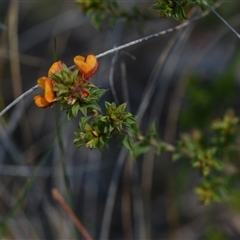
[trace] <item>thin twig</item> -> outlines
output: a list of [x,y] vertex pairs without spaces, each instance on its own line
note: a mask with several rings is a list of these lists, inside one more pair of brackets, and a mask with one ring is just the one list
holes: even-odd
[[29,94],[31,93],[39,87],[40,86],[36,85],[35,86],[25,92],[17,98],[6,107],[0,112],[0,117],[1,117],[10,109],[15,105]]
[[55,187],[53,190],[52,188],[52,196],[56,202],[58,202],[61,207],[66,213],[75,225],[84,238],[84,239],[89,240],[93,240],[93,239],[90,235],[86,229],[74,213],[65,201],[59,192]]
[[[204,17],[208,14],[209,14],[210,10],[204,12],[199,16],[187,21],[172,28],[158,32],[136,40],[130,42],[117,47],[115,47],[111,49],[97,55],[96,56],[97,58],[101,58],[102,57],[129,47],[160,36],[167,34],[185,27],[194,22]],[[11,108],[21,100],[29,94],[38,88],[38,85],[36,85],[21,95],[16,99],[0,112],[0,117],[1,117]],[[216,3],[214,6],[215,9],[216,8],[222,4],[220,3]],[[75,66],[71,66],[70,69],[73,69],[74,67]],[[212,10],[213,8],[211,8],[211,12]]]
[[210,6],[210,4],[209,6],[207,2],[204,2],[204,4],[208,7],[210,11],[214,13],[229,29],[240,39],[240,34],[226,21],[219,13],[214,10],[215,9]]

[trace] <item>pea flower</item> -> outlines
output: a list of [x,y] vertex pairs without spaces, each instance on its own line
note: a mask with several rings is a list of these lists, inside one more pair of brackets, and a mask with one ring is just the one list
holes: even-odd
[[43,78],[39,78],[37,82],[38,82],[39,87],[41,87],[44,91],[44,95],[38,95],[34,97],[35,104],[39,107],[44,108],[51,106],[53,103],[55,98],[55,94],[53,90],[53,83],[51,79],[47,77],[41,77]]
[[60,61],[53,63],[48,72],[48,77],[42,77],[37,80],[39,87],[43,89],[44,90],[44,94],[42,95],[38,95],[34,97],[35,104],[39,107],[44,108],[51,106],[53,104],[56,97],[56,95],[54,91],[53,90],[53,86],[54,82],[51,78],[56,72],[60,72],[62,69],[62,65],[61,61]]
[[52,77],[55,73],[63,71],[62,70],[62,62],[60,61],[53,63],[48,72],[48,77]]
[[80,70],[82,73],[82,77],[83,75],[84,80],[87,80],[93,76],[96,72],[98,68],[98,61],[96,57],[92,54],[91,54],[86,57],[86,58],[82,56],[78,55],[79,56],[74,57],[74,61],[76,68]]

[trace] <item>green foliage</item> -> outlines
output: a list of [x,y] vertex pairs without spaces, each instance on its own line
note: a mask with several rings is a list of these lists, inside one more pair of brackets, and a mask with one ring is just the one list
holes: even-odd
[[[96,86],[84,78],[81,71],[85,71],[90,68],[85,61],[79,67],[83,66],[81,70],[72,70],[60,62],[57,62],[50,70],[54,72],[50,79],[53,81],[53,91],[55,95],[54,103],[60,104],[62,110],[66,110],[67,114],[68,120],[77,117],[81,112],[83,116],[80,118],[78,131],[75,132],[76,138],[74,142],[78,148],[84,146],[91,149],[95,148],[102,150],[114,136],[119,136],[122,144],[129,150],[131,155],[134,159],[147,151],[152,147],[154,147],[158,155],[163,151],[172,151],[175,149],[170,145],[160,141],[155,125],[151,125],[149,132],[146,136],[143,136],[137,125],[137,121],[130,112],[125,111],[128,104],[124,103],[118,106],[114,103],[105,102],[105,110],[103,111],[99,105],[100,98],[106,91]],[[78,58],[83,60],[86,58]]]
[[191,166],[198,169],[201,177],[200,185],[196,188],[196,192],[199,196],[201,203],[208,204],[213,201],[217,202],[226,199],[228,191],[228,181],[231,180],[232,175],[228,171],[229,168],[237,169],[237,162],[233,162],[238,151],[237,142],[237,138],[239,134],[239,125],[238,127],[239,119],[232,113],[227,113],[222,120],[218,120],[213,122],[208,132],[204,135],[201,131],[197,130],[193,131],[192,134],[184,134],[178,143],[176,154],[174,156],[175,159],[184,159],[190,162]]
[[156,129],[154,123],[151,127],[148,134],[145,136],[143,136],[137,126],[137,122],[131,113],[125,111],[126,107],[126,102],[118,106],[114,103],[105,102],[105,107],[106,113],[93,116],[81,117],[79,125],[79,131],[75,132],[76,138],[74,142],[78,148],[84,146],[91,149],[93,148],[97,148],[101,150],[108,145],[109,141],[115,136],[119,136],[121,142],[129,151],[133,159],[135,159],[140,155],[148,151],[153,147],[154,147],[157,154],[159,154],[163,151],[173,151],[174,147],[161,141],[160,140]]
[[[207,9],[206,8],[206,5],[203,0],[158,0],[153,6],[153,8],[157,10],[161,17],[170,17],[175,19],[179,21],[180,20],[184,20],[188,19],[187,14],[191,8],[192,8],[198,5],[203,10]],[[207,0],[206,0],[206,2],[211,2]]]
[[119,19],[127,23],[136,22],[141,24],[142,23],[150,17],[149,13],[145,11],[141,11],[135,6],[130,10],[129,11],[120,6],[117,0],[111,0],[113,1],[105,0],[87,0],[89,1],[83,0],[76,0],[76,1],[79,5],[80,9],[87,15],[91,17],[92,22],[95,27],[100,28],[102,27],[104,23],[108,23],[108,26],[112,28],[116,23]]
[[107,145],[114,135],[125,134],[126,128],[131,126],[131,125],[137,123],[130,112],[125,112],[126,104],[123,104],[117,107],[114,103],[105,102],[106,114],[100,114],[93,116],[81,117],[79,125],[79,131],[75,132],[76,136],[77,136],[74,142],[78,148],[79,147],[84,146],[91,149],[93,148],[97,148],[101,150]]
[[[130,10],[125,9],[120,6],[117,0],[110,1],[108,0],[87,0],[75,0],[79,5],[80,9],[87,15],[91,17],[93,23],[97,28],[101,28],[104,22],[108,22],[109,27],[112,27],[116,24],[117,20],[122,19],[124,22],[129,23],[133,22],[142,23],[151,17],[151,14],[147,11],[141,11],[135,6]],[[205,3],[211,4],[213,0],[161,0],[157,0],[157,2],[152,5],[152,8],[158,12],[161,17],[168,17],[173,18],[179,21],[188,19],[187,14],[193,7],[198,6],[204,11],[207,7]]]
[[214,178],[204,179],[195,190],[196,194],[198,194],[199,198],[199,201],[203,204],[208,205],[213,202],[222,202],[223,200],[227,200],[229,194],[228,185],[227,179],[223,177],[216,177]]
[[[60,104],[62,110],[66,110],[68,119],[69,120],[76,117],[81,113],[78,131],[75,132],[76,137],[73,143],[78,147],[86,147],[90,149],[96,148],[101,150],[108,145],[110,140],[114,137],[118,137],[120,143],[128,149],[131,156],[134,159],[152,149],[157,154],[161,154],[163,151],[174,152],[174,159],[182,159],[190,163],[191,167],[199,170],[201,178],[200,182],[195,191],[199,196],[199,200],[204,204],[209,204],[213,201],[218,202],[227,199],[229,184],[233,182],[233,177],[228,170],[233,168],[236,173],[240,171],[237,166],[237,162],[234,162],[236,154],[239,153],[237,146],[237,138],[239,134],[239,119],[232,113],[226,114],[222,120],[214,121],[206,132],[199,130],[195,130],[190,134],[184,134],[179,141],[176,148],[160,139],[155,123],[151,125],[146,135],[143,135],[137,124],[137,119],[130,112],[126,111],[127,104],[124,103],[118,106],[114,103],[105,102],[104,109],[101,108],[99,104],[100,99],[106,91],[93,84],[84,77],[84,74],[88,74],[87,70],[92,71],[88,62],[83,62],[79,65],[81,70],[73,70],[69,68],[64,64],[58,63],[53,66],[57,67],[51,78],[53,82],[53,91],[55,96],[54,103]],[[231,81],[225,81],[230,77],[225,77],[207,90],[200,87],[199,82],[190,83],[190,95],[199,106],[208,104],[212,101],[217,104],[216,100],[211,99],[210,91],[221,98],[223,93],[222,89],[232,89],[232,85]],[[85,58],[79,58],[84,61]],[[51,68],[51,72],[55,68]]]
[[[170,145],[161,141],[160,141],[155,125],[151,125],[149,132],[146,136],[143,136],[137,125],[137,121],[130,112],[126,111],[126,102],[118,106],[114,103],[105,102],[105,108],[103,111],[99,104],[100,99],[106,91],[100,88],[88,81],[90,77],[94,75],[96,67],[98,64],[96,57],[93,55],[90,57],[85,58],[81,56],[74,57],[76,66],[80,70],[72,70],[60,61],[54,63],[49,70],[48,77],[50,78],[42,77],[38,82],[45,91],[44,95],[40,96],[41,101],[36,102],[37,106],[44,107],[50,106],[53,104],[59,104],[62,110],[66,111],[68,120],[75,118],[81,113],[82,115],[79,121],[79,129],[75,132],[76,138],[74,142],[78,148],[84,146],[91,149],[95,148],[102,150],[114,136],[118,136],[121,142],[130,152],[131,156],[135,159],[141,154],[146,152],[152,147],[154,147],[158,155],[163,151],[172,151],[175,149]],[[47,78],[52,84],[44,85]],[[51,104],[46,100],[50,98]]]
[[122,142],[124,146],[128,149],[133,159],[135,159],[140,155],[147,152],[148,151],[152,148],[154,149],[155,153],[159,155],[164,151],[167,151],[172,152],[176,149],[171,145],[166,143],[161,140],[160,141],[159,135],[157,131],[155,123],[153,123],[150,127],[150,128],[146,136],[143,136],[141,132],[138,128],[136,124],[129,128],[127,133],[123,138]]
[[72,71],[63,64],[63,69],[61,72],[55,73],[52,78],[55,82],[54,86],[54,90],[57,94],[56,98],[56,102],[60,103],[62,110],[66,110],[69,121],[70,120],[78,115],[79,112],[82,112],[83,115],[86,116],[88,111],[95,114],[101,111],[100,107],[99,107],[98,103],[101,97],[107,90],[101,89],[87,81],[82,80],[79,76],[79,70]]

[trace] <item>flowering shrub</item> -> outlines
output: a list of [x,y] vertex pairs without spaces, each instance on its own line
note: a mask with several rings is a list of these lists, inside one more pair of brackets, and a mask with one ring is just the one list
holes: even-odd
[[[235,116],[231,111],[230,113],[226,114],[222,120],[213,121],[208,132],[204,135],[202,131],[196,130],[191,133],[193,134],[183,134],[180,140],[179,140],[176,152],[174,156],[175,160],[180,159],[188,160],[192,167],[193,168],[198,169],[201,179],[198,187],[196,187],[195,191],[199,196],[200,203],[208,204],[214,201],[215,202],[219,202],[227,199],[229,195],[229,186],[238,173],[238,160],[239,154],[237,141],[239,134],[239,118]],[[234,172],[229,172],[229,169],[235,169]]]
[[161,141],[158,136],[156,128],[152,127],[147,136],[143,136],[137,126],[137,120],[131,113],[126,111],[126,102],[118,106],[114,103],[105,102],[105,111],[102,110],[98,103],[106,90],[101,89],[89,81],[91,77],[93,77],[97,70],[99,65],[97,58],[92,53],[86,57],[78,56],[74,57],[74,61],[75,65],[73,71],[60,61],[54,63],[50,68],[48,72],[48,77],[42,77],[37,81],[39,86],[45,91],[43,95],[37,95],[34,99],[37,106],[43,108],[51,106],[54,104],[59,104],[62,110],[66,110],[68,120],[78,116],[79,112],[83,115],[80,119],[79,124],[79,130],[75,132],[76,138],[74,142],[78,148],[84,146],[91,149],[96,148],[101,150],[108,144],[112,137],[117,135],[123,144],[130,152],[133,158],[137,158],[141,154],[147,151],[153,146],[159,155],[162,150],[173,151],[174,147]]
[[[144,23],[144,19],[145,20],[155,15],[149,10],[142,11],[135,6],[129,11],[125,9],[120,6],[117,0],[110,1],[106,0],[100,0],[102,1],[95,0],[91,0],[87,1],[83,0],[76,0],[80,8],[83,12],[91,17],[93,23],[96,27],[100,28],[107,19],[110,27],[114,26],[117,20],[122,19],[123,21],[128,23],[133,22]],[[188,19],[188,12],[195,7],[198,6],[203,10],[207,8],[206,4],[212,4],[212,0],[160,0],[156,0],[156,2],[152,5],[152,9],[156,10],[158,14],[162,17],[168,17],[180,21]]]
[[[201,0],[158,0],[154,5],[153,3],[153,8],[157,10],[161,17],[171,17],[177,20],[184,20],[188,19],[187,14],[192,8],[196,6],[200,6],[201,9],[204,10],[206,9],[206,4],[205,1]],[[210,2],[209,0],[206,2]]]
[[103,110],[99,105],[100,99],[106,91],[91,83],[90,80],[98,70],[99,64],[97,59],[92,53],[86,57],[78,56],[74,57],[74,67],[68,68],[65,64],[60,61],[53,63],[48,72],[48,77],[42,77],[38,79],[38,85],[44,90],[44,94],[35,96],[34,100],[38,107],[45,108],[57,104],[61,105],[61,110],[66,111],[68,120],[77,117],[81,112],[78,129],[75,133],[75,137],[74,143],[77,147],[96,148],[100,150],[107,146],[109,142],[114,136],[118,136],[121,143],[127,148],[134,159],[153,148],[155,149],[155,153],[159,154],[164,151],[174,152],[174,159],[185,159],[189,161],[193,168],[198,169],[202,179],[195,191],[199,196],[200,201],[205,204],[209,204],[213,201],[221,201],[225,199],[228,194],[227,187],[231,177],[225,170],[229,163],[224,161],[234,157],[232,149],[235,149],[236,141],[239,133],[238,118],[231,113],[226,115],[223,120],[214,121],[211,127],[211,132],[206,138],[201,131],[196,130],[191,134],[184,134],[178,143],[177,148],[160,140],[155,124],[151,126],[147,134],[143,136],[137,125],[137,120],[131,113],[126,111],[127,104],[124,103],[118,106],[114,103],[105,102],[105,109]]
[[[213,202],[220,202],[228,199],[232,190],[239,188],[237,180],[240,175],[239,166],[239,148],[238,144],[239,128],[239,119],[232,113],[227,113],[221,120],[213,121],[207,129],[195,129],[190,133],[181,135],[180,139],[174,142],[175,146],[161,140],[155,123],[152,123],[148,130],[143,134],[139,127],[138,118],[128,111],[126,102],[119,105],[113,102],[105,101],[103,105],[99,102],[107,90],[95,85],[91,80],[101,66],[98,61],[98,57],[93,54],[85,56],[77,56],[73,57],[74,66],[68,67],[61,61],[54,62],[46,75],[37,80],[37,85],[44,93],[34,96],[35,105],[41,108],[60,106],[61,110],[66,113],[67,120],[77,119],[78,123],[74,131],[75,137],[73,142],[77,148],[83,147],[102,150],[107,147],[113,138],[117,138],[120,144],[127,148],[132,158],[136,159],[151,149],[157,154],[167,151],[172,153],[173,159],[187,163],[190,169],[197,177],[198,182],[194,187],[200,203],[207,205]],[[84,1],[78,0],[79,6],[83,12],[92,18],[93,22],[97,27],[101,27],[106,21],[112,28],[119,19],[129,23],[135,21],[141,22],[151,16],[148,11],[141,11],[135,6],[128,11],[120,6],[117,1],[99,0]],[[199,7],[204,10],[211,4],[210,0],[203,1],[199,0],[158,0],[151,6],[162,17],[171,17],[179,21],[186,20],[191,9]],[[118,47],[108,51],[110,53],[163,34],[168,33],[185,26],[192,21],[183,21],[185,22],[174,27]],[[193,96],[199,98],[196,92],[200,92],[198,86]],[[202,110],[206,115],[206,107]],[[227,96],[220,91],[221,95]],[[198,106],[196,111],[200,112]]]

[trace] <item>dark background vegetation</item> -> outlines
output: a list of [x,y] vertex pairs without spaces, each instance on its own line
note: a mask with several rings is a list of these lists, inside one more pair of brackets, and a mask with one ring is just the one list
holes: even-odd
[[[94,239],[240,239],[239,210],[239,194],[229,203],[201,206],[193,190],[199,179],[198,172],[190,169],[187,163],[181,161],[173,163],[168,153],[157,157],[150,151],[134,162],[121,147],[115,138],[102,153],[96,150],[78,149],[73,145],[74,133],[78,125],[78,120],[66,122],[65,113],[61,113],[58,107],[43,109],[37,108],[32,100],[38,89],[15,106],[1,119],[0,132],[0,239],[77,239],[81,237],[67,216],[52,199],[51,189],[56,187],[68,202]],[[184,29],[139,44],[99,59],[100,67],[92,81],[103,88],[110,89],[109,79],[113,79],[116,95],[109,89],[103,100],[123,102],[127,101],[130,111],[135,114],[139,114],[141,126],[144,132],[153,120],[157,121],[161,137],[169,143],[175,144],[181,132],[197,128],[203,129],[215,118],[222,117],[227,110],[232,109],[239,115],[239,98],[240,64],[239,39],[215,16],[212,14]],[[111,30],[105,24],[100,31],[91,24],[90,19],[83,15],[74,1],[9,1],[0,1],[0,22],[5,25],[0,31],[0,82],[1,86],[0,105],[2,109],[21,94],[36,84],[37,79],[46,74],[54,56],[54,40],[56,40],[58,57],[69,66],[73,64],[72,60],[75,55],[98,54],[122,44],[174,26],[179,23],[173,20],[154,17],[143,25],[140,32],[138,23],[124,25],[120,19]],[[239,31],[240,19],[239,14],[240,4],[237,0],[225,3],[217,10]],[[142,8],[150,6],[150,1],[126,1],[123,6],[130,7],[135,4]],[[109,76],[111,67],[114,68],[113,78]],[[117,60],[112,64],[113,56]]]

